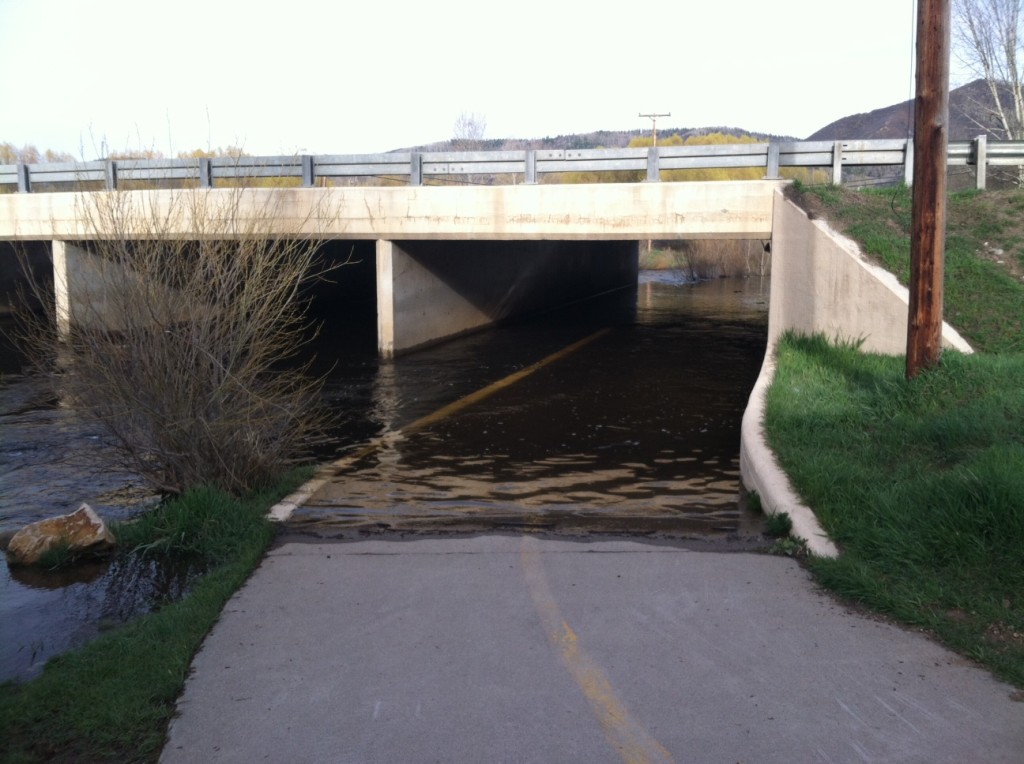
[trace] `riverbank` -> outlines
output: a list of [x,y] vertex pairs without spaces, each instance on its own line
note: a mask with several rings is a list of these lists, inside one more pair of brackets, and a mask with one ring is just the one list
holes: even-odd
[[275,533],[265,514],[270,507],[309,476],[303,471],[273,490],[239,501],[210,490],[193,491],[160,507],[136,523],[115,528],[127,555],[166,556],[209,570],[195,584],[189,595],[96,639],[85,646],[54,659],[40,676],[22,685],[0,684],[0,761],[9,764],[16,762],[150,762],[156,760],[195,652],[229,598],[257,566]]

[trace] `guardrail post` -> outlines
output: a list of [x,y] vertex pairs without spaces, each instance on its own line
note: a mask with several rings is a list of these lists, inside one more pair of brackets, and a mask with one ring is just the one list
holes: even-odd
[[777,180],[781,178],[780,173],[780,147],[778,143],[773,142],[769,143],[766,161],[766,171],[764,179],[769,180]]
[[647,161],[647,176],[646,180],[649,182],[656,182],[660,181],[659,151],[656,145],[648,148]]
[[415,186],[419,186],[423,185],[422,165],[422,155],[416,152],[412,152],[410,158],[410,185]]
[[302,185],[307,188],[315,186],[314,164],[313,157],[309,155],[301,155],[302,173]]
[[117,187],[117,162],[113,160],[107,160],[105,166],[105,182],[107,190],[115,190]]
[[973,142],[973,156],[975,164],[976,180],[976,190],[985,190],[986,186],[987,166],[987,135],[980,135],[975,138]]
[[526,153],[525,165],[524,182],[526,184],[537,184],[536,163],[536,150],[527,150]]
[[833,149],[832,176],[832,185],[841,185],[842,179],[842,155],[843,141],[835,141]]
[[914,160],[914,140],[907,138],[904,154],[904,182],[907,187],[911,187],[913,184]]
[[199,184],[200,188],[209,189],[213,187],[212,176],[212,162],[210,158],[202,157],[199,160]]
[[28,164],[17,164],[17,175],[18,193],[31,193],[31,180],[29,168]]

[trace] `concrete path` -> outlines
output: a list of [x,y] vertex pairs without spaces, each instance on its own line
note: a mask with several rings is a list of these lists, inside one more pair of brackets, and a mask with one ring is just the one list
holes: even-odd
[[167,764],[186,762],[489,762],[887,762],[1024,762],[1024,703],[1013,700],[1014,690],[920,635],[849,612],[815,589],[805,572],[792,560],[753,554],[715,554],[629,540],[581,541],[509,536],[284,544],[274,549],[247,585],[231,601],[196,659],[161,761]]

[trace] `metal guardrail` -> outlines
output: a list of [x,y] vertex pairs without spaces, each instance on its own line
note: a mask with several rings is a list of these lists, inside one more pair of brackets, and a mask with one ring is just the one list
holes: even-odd
[[[88,182],[113,190],[128,182],[195,182],[199,187],[210,188],[219,180],[244,180],[258,178],[297,178],[304,187],[314,187],[321,181],[370,177],[399,179],[417,187],[431,177],[520,175],[524,184],[536,184],[542,176],[563,173],[592,173],[614,171],[642,171],[650,182],[661,180],[662,170],[764,168],[765,179],[778,179],[782,168],[830,168],[832,183],[841,183],[843,166],[902,166],[905,183],[911,184],[913,141],[903,140],[809,141],[603,149],[457,152],[402,152],[360,155],[313,155],[168,159],[123,159],[86,162],[0,165],[0,185],[17,186],[18,192],[29,193],[40,187]],[[949,143],[948,164],[976,166],[977,188],[984,188],[987,165],[1024,165],[1024,142],[989,142],[982,136],[972,141]]]

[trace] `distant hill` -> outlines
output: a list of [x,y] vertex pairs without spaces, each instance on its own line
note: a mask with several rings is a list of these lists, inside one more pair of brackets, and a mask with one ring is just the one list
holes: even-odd
[[[883,139],[908,137],[908,125],[912,125],[914,101],[905,101],[866,113],[851,115],[835,121],[809,136],[806,140]],[[960,141],[972,139],[978,135],[985,134],[992,138],[1004,137],[993,118],[988,113],[987,104],[991,103],[991,96],[984,80],[980,79],[950,91],[949,102],[949,140]]]
[[[487,151],[535,149],[542,150],[586,149],[597,148],[619,148],[628,146],[631,139],[643,135],[649,135],[649,130],[638,130],[613,131],[603,130],[580,134],[561,135],[534,139],[484,139],[478,142],[478,149]],[[763,141],[776,140],[796,140],[791,136],[780,136],[757,132],[752,132],[733,127],[718,126],[695,128],[658,128],[659,138],[679,134],[683,139],[717,132],[734,135],[749,135]],[[445,151],[451,148],[451,141],[443,141],[424,145],[399,149],[394,151]]]
[[[908,137],[908,125],[912,125],[914,102],[909,100],[865,113],[851,115],[835,121],[808,136],[805,140],[896,139]],[[950,119],[949,140],[959,141],[972,139],[982,133],[999,140],[1003,135],[987,106],[992,100],[984,80],[980,79],[950,91]],[[478,150],[496,151],[501,150],[547,149],[553,150],[627,147],[632,138],[649,133],[646,129],[613,131],[607,130],[532,139],[509,138],[505,139],[485,139],[477,142]],[[658,134],[665,137],[677,134],[684,138],[718,132],[733,135],[750,135],[762,141],[783,140],[802,140],[793,136],[777,135],[723,126],[696,128],[692,127],[658,128]],[[451,151],[451,140],[397,149],[393,151]],[[1012,103],[1007,90],[1003,95],[1006,104]]]

